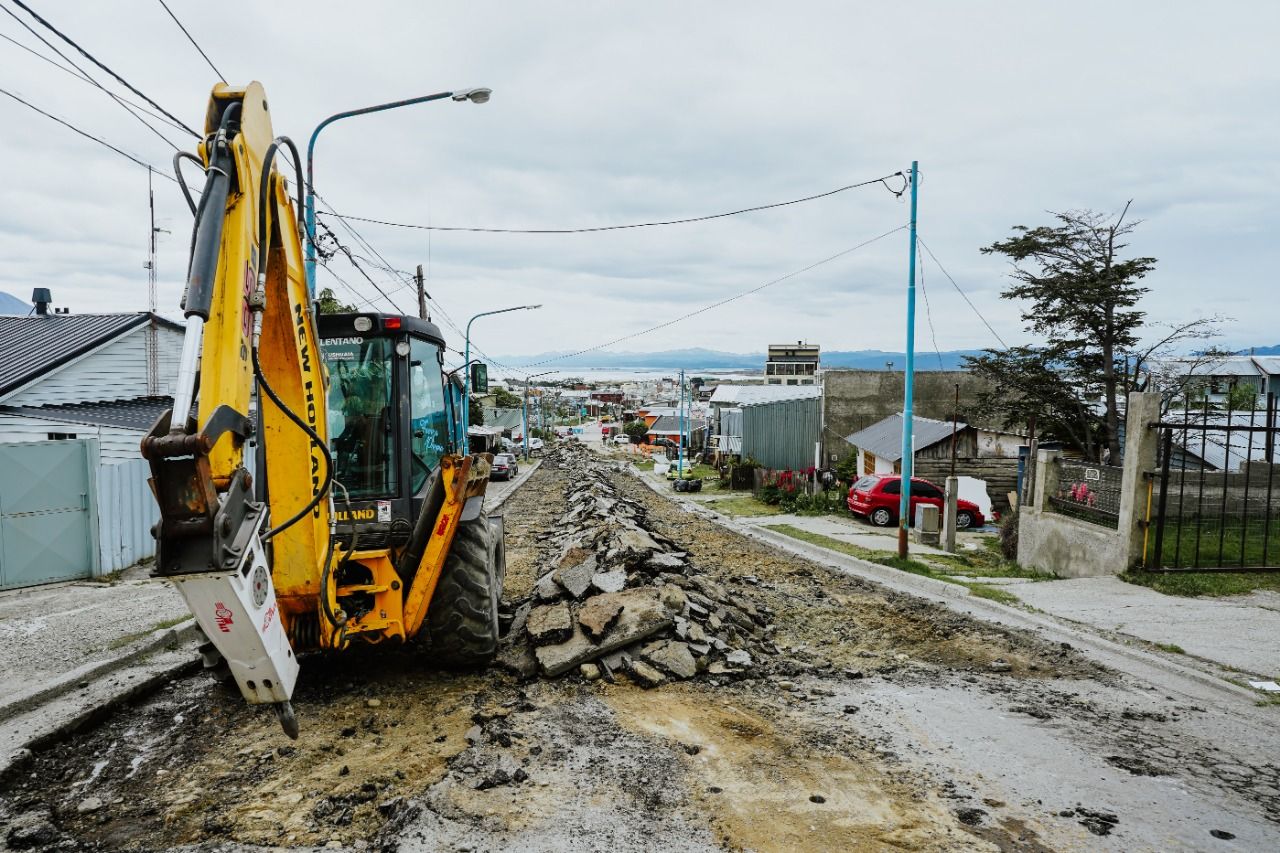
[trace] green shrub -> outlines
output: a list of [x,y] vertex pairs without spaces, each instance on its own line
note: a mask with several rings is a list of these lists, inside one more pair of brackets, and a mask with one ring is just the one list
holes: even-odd
[[1000,525],[1000,549],[1003,556],[1010,561],[1016,561],[1018,544],[1018,510],[1012,510],[1002,517]]

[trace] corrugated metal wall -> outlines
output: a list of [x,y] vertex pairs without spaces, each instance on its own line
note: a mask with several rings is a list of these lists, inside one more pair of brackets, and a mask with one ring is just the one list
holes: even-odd
[[141,458],[113,465],[103,465],[98,471],[98,546],[103,574],[125,568],[144,558],[155,555],[155,542],[150,529],[159,519],[159,509],[147,483],[150,472],[148,464]]
[[742,407],[743,458],[750,457],[766,467],[777,469],[806,469],[814,464],[815,445],[819,438],[821,426],[821,399],[783,401]]

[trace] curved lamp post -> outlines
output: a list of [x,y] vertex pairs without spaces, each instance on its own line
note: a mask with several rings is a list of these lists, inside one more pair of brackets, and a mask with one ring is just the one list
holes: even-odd
[[344,118],[373,113],[447,98],[457,102],[486,103],[491,97],[491,88],[473,88],[464,90],[450,91],[336,113],[322,121],[311,134],[307,147],[305,217],[307,238],[305,265],[309,293],[314,297],[316,281],[316,250],[315,246],[316,228],[315,198],[313,176],[313,154],[318,135],[327,125]]
[[[541,304],[516,306],[492,311],[478,313],[469,319],[465,329],[464,363],[470,364],[469,345],[470,328],[473,322],[481,317],[521,310],[532,310],[541,308]],[[469,454],[469,414],[471,382],[471,372],[469,368],[465,374],[462,434],[464,446]]]

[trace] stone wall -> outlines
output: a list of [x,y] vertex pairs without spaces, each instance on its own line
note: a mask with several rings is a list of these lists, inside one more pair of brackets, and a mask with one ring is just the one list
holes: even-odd
[[[903,409],[903,373],[899,371],[825,369],[822,376],[823,390],[824,454],[829,463],[837,461],[850,450],[843,437],[867,427]],[[984,381],[965,371],[918,371],[915,375],[913,409],[916,416],[944,420],[951,419],[955,406],[955,385],[960,384],[960,409],[962,413],[973,404],[979,391],[986,387]]]
[[[1016,490],[1018,462],[1016,458],[998,457],[984,458],[958,457],[956,461],[956,475],[983,479],[987,484],[987,491],[994,509],[1003,515],[1010,510],[1007,494]],[[925,458],[917,455],[914,463],[915,475],[941,485],[950,474],[950,458]]]

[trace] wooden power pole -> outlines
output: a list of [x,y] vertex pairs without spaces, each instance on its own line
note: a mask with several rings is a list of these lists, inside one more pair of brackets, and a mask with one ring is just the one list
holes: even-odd
[[416,269],[416,273],[415,277],[417,289],[418,305],[419,315],[421,319],[430,320],[430,316],[427,307],[427,296],[425,288],[423,268],[420,263]]

